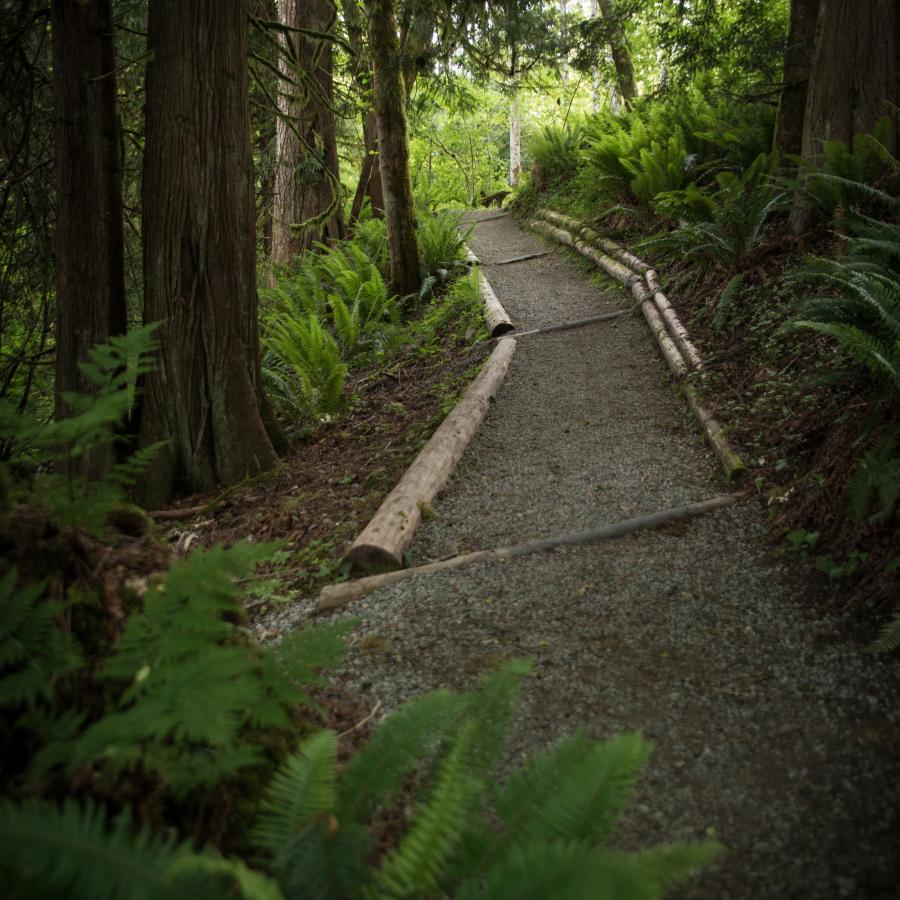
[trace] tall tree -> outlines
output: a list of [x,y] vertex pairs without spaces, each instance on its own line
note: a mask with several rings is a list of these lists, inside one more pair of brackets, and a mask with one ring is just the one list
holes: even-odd
[[776,118],[773,146],[780,154],[800,154],[802,146],[803,125],[810,74],[813,62],[816,32],[820,0],[791,0],[789,32],[785,49],[782,85]]
[[366,0],[369,44],[373,69],[375,109],[378,128],[381,172],[388,232],[392,292],[408,295],[419,290],[421,276],[417,240],[415,211],[409,169],[408,130],[403,65],[393,0]]
[[[804,120],[801,153],[806,160],[816,160],[825,141],[841,141],[852,147],[855,137],[872,131],[880,118],[890,113],[898,98],[897,47],[897,12],[895,0],[823,0],[819,16],[815,56],[808,89]],[[802,194],[797,193],[791,213],[791,227],[796,234],[807,230],[815,219],[815,211]]]
[[637,90],[632,60],[625,33],[623,29],[619,12],[615,7],[612,0],[598,0],[603,19],[609,24],[609,43],[617,78],[618,89],[626,107],[629,107],[637,95]]
[[353,52],[352,78],[363,101],[361,112],[364,156],[357,188],[352,205],[349,219],[351,227],[359,217],[364,201],[368,197],[373,215],[378,218],[384,218],[384,201],[379,160],[377,119],[372,103],[372,73],[368,51],[364,41],[366,30],[365,17],[358,0],[343,0],[344,20],[350,46]]
[[145,321],[160,321],[158,366],[146,379],[140,438],[142,445],[168,439],[145,483],[143,500],[149,503],[162,503],[176,485],[189,490],[208,490],[218,483],[231,484],[273,465],[277,456],[262,420],[255,375],[258,371],[258,345],[255,340],[256,267],[253,186],[250,139],[247,54],[247,0],[149,0],[148,48],[153,54],[146,76],[146,138],[143,185]]
[[[57,290],[56,415],[66,415],[65,392],[88,392],[91,386],[78,367],[91,347],[126,330],[123,219],[121,179],[120,133],[116,101],[116,61],[110,0],[54,0],[52,7],[53,66],[56,120],[56,176],[58,199],[56,224]],[[80,468],[87,477],[97,477],[111,462],[111,453],[106,449],[81,462]]]
[[279,20],[284,27],[279,65],[282,74],[278,90],[278,116],[271,252],[273,261],[285,265],[315,242],[341,239],[344,235],[333,102],[333,43],[326,36],[334,25],[335,7],[329,0],[279,0]]

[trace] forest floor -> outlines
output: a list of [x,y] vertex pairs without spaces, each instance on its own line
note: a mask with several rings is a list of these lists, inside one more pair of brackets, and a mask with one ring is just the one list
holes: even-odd
[[[376,591],[339,614],[362,617],[335,681],[387,712],[419,692],[442,686],[464,688],[503,659],[528,655],[535,661],[513,740],[513,762],[579,726],[596,739],[639,728],[656,748],[621,833],[622,847],[637,848],[714,833],[729,851],[678,895],[684,898],[896,898],[900,876],[897,836],[900,831],[900,672],[894,661],[873,658],[819,602],[825,580],[772,548],[759,502],[744,494],[735,505],[691,521],[610,541],[423,577]],[[411,548],[416,562],[578,530],[722,494],[725,488],[715,462],[672,384],[642,318],[631,315],[569,331],[522,339],[495,405]],[[515,265],[492,267],[491,262],[547,248],[508,217],[481,222],[470,242],[516,326],[534,328],[626,307],[624,293],[601,290],[560,251]],[[301,624],[313,613],[311,599],[269,607],[257,617],[256,632],[270,637]]]

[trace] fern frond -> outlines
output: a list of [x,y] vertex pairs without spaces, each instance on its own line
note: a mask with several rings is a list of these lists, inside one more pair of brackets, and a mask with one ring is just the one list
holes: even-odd
[[605,743],[590,742],[580,733],[562,742],[558,747],[529,761],[524,770],[513,774],[496,801],[511,841],[563,838],[581,840],[591,844],[599,844],[610,835],[629,797],[640,772],[652,749],[639,733],[620,736]]
[[182,886],[173,875],[173,868],[190,853],[186,845],[177,846],[142,834],[134,839],[121,819],[109,830],[103,810],[89,802],[82,810],[74,801],[67,801],[61,810],[33,803],[18,806],[0,800],[0,845],[9,850],[16,847],[15,853],[6,853],[4,869],[13,880],[13,895],[19,888],[43,890],[45,896],[64,896],[79,900],[160,900],[166,898],[185,900],[220,897],[218,889],[210,881],[204,891],[201,884]]
[[878,639],[869,646],[873,653],[890,653],[900,648],[900,613],[897,613],[891,621],[884,626]]
[[486,773],[501,759],[505,748],[505,739],[510,722],[519,700],[522,677],[530,673],[533,667],[530,659],[522,658],[507,661],[495,672],[485,675],[478,690],[470,696],[466,709],[467,720],[475,724],[476,730],[472,754],[479,766],[479,771]]
[[340,780],[339,818],[360,820],[401,787],[404,777],[434,750],[444,737],[458,727],[460,714],[464,705],[464,698],[446,691],[435,691],[424,695],[406,704],[383,721],[365,746],[349,760]]
[[337,736],[334,732],[325,730],[318,733],[304,741],[298,750],[283,766],[267,789],[258,821],[253,833],[254,842],[277,860],[282,859],[285,850],[297,836],[316,824],[319,819],[334,812],[336,803]]
[[482,783],[472,773],[471,749],[474,742],[475,724],[469,723],[457,733],[450,751],[440,766],[434,788],[427,801],[419,810],[414,823],[376,875],[375,886],[381,896],[395,898],[417,898],[434,894],[448,875],[448,865],[465,829],[467,821],[482,789]]

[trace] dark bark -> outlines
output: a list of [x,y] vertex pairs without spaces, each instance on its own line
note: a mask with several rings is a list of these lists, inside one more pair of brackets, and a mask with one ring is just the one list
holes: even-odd
[[[56,123],[56,176],[58,196],[56,227],[57,289],[56,416],[65,416],[64,392],[89,393],[93,389],[78,367],[91,348],[126,330],[123,219],[121,180],[120,135],[116,101],[115,52],[109,0],[91,0],[81,3],[54,0],[52,7],[53,58]],[[89,477],[99,476],[112,462],[112,452],[107,448],[71,466]]]
[[626,107],[630,108],[632,102],[637,95],[633,64],[624,31],[621,26],[612,0],[599,0],[599,5],[603,18],[611,23],[611,30],[610,46],[617,77],[617,85]]
[[[289,265],[295,257],[318,241],[327,242],[343,238],[344,230],[339,184],[333,93],[333,47],[331,41],[311,39],[296,32],[284,40],[284,50],[278,66],[285,75],[279,86],[279,106],[281,114],[278,118],[271,257],[276,264]],[[300,28],[325,34],[331,26],[335,8],[329,0],[280,0],[279,11],[281,23],[292,29]]]
[[[806,160],[816,160],[826,141],[842,141],[852,148],[855,136],[871,132],[880,118],[892,112],[890,104],[897,102],[896,0],[823,0],[818,20],[815,56],[807,94],[801,152]],[[791,228],[797,235],[807,230],[815,222],[815,211],[801,194],[797,193],[791,215]]]
[[775,125],[773,149],[782,155],[800,154],[802,146],[803,125],[809,80],[814,57],[816,30],[820,0],[791,0],[789,33],[785,50],[781,91]]
[[146,73],[146,139],[143,186],[145,321],[163,323],[158,332],[160,347],[156,370],[147,377],[140,436],[142,445],[168,439],[143,487],[143,501],[158,506],[176,486],[189,490],[208,490],[220,483],[228,485],[272,466],[277,458],[261,417],[258,399],[258,344],[256,336],[256,268],[253,182],[250,139],[247,55],[247,0],[150,0],[147,45],[154,54]]
[[409,170],[409,154],[405,88],[393,0],[366,0],[369,42],[374,78],[375,110],[378,128],[381,170],[389,244],[392,292],[400,294],[414,293],[419,290],[421,276],[417,242],[415,212]]

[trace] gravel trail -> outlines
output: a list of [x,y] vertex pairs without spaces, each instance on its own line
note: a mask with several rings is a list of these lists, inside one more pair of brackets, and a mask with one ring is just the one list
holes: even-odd
[[[350,606],[343,615],[364,616],[338,678],[377,697],[388,710],[421,691],[440,686],[464,688],[503,659],[527,654],[535,660],[512,745],[521,757],[579,726],[597,739],[640,728],[657,748],[621,832],[624,847],[703,837],[711,828],[730,851],[677,896],[699,900],[786,898],[900,898],[900,675],[894,662],[875,659],[802,601],[804,571],[765,545],[765,522],[751,500],[698,519],[616,540],[419,578],[386,588]],[[415,562],[586,528],[720,494],[726,489],[713,458],[672,385],[643,319],[628,315],[568,332],[522,338],[498,400],[411,548]],[[627,306],[623,292],[602,292],[557,250],[543,258],[496,268],[488,263],[547,248],[508,217],[479,223],[470,243],[517,327],[536,327],[581,318]],[[309,615],[309,602],[270,613],[262,627],[284,631]]]

